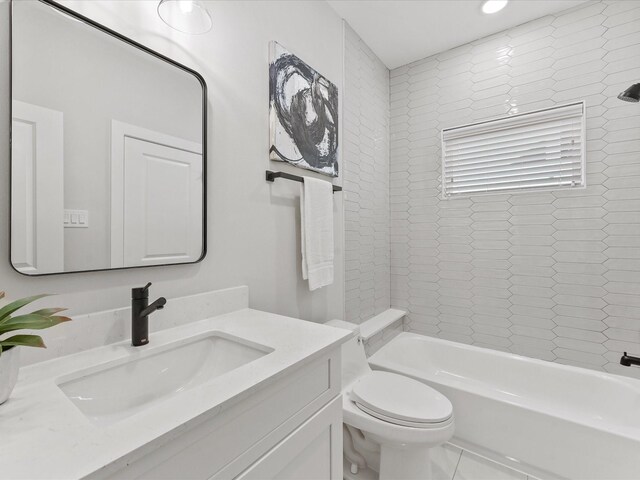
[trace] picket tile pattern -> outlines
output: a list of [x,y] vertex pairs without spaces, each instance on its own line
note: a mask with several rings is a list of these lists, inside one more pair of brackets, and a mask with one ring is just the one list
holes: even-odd
[[[408,311],[405,328],[415,332],[557,362],[639,377],[639,370],[619,366],[621,351],[640,353],[640,105],[618,101],[617,94],[640,80],[640,0],[590,2],[560,14],[550,15],[500,33],[396,69],[390,72],[390,158],[389,181],[391,306]],[[440,198],[441,128],[582,100],[587,102],[587,185],[585,189],[473,196],[444,200]],[[360,283],[378,284],[374,266],[363,267],[363,261],[348,266],[347,296],[350,306],[366,300],[369,291],[349,292],[357,287],[349,273],[364,273]],[[353,170],[344,174],[347,181],[359,183],[359,202],[381,194],[383,180],[367,176],[364,183]],[[374,210],[347,199],[351,221],[372,235],[378,224],[362,216],[362,207],[383,223],[376,206]],[[364,47],[352,39],[347,44],[347,66]],[[367,252],[383,252],[384,243],[361,233],[377,246]],[[346,87],[353,89],[355,75],[352,71]],[[363,102],[369,93],[345,103]],[[347,227],[348,242],[358,242]],[[354,141],[346,138],[349,156]],[[371,88],[371,78],[361,88]],[[369,147],[367,159],[376,151]],[[355,250],[367,246],[350,244]]]
[[350,27],[345,24],[345,86],[343,115],[344,169],[343,177],[345,214],[345,278],[346,321],[360,323],[388,309],[390,304],[389,189],[389,71]]

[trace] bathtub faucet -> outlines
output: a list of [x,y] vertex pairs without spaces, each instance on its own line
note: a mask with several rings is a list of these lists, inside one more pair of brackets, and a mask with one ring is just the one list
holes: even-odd
[[640,366],[640,357],[636,357],[627,355],[627,352],[624,352],[624,354],[621,358],[620,363],[621,365],[626,366],[636,365]]

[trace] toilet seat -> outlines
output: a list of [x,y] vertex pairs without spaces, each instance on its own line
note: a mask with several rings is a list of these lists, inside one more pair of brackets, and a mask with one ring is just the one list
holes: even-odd
[[449,423],[452,417],[442,422],[437,423],[421,422],[411,422],[391,417],[386,416],[378,412],[373,411],[362,405],[356,402],[353,402],[359,410],[373,417],[385,422],[396,425],[400,426],[416,428],[423,429],[435,428],[439,428]]
[[360,379],[354,384],[350,394],[350,398],[360,410],[372,416],[388,423],[417,428],[430,428],[439,427],[451,420],[453,413],[453,408],[449,400],[443,395],[434,389],[416,380],[400,375],[388,372],[374,371]]

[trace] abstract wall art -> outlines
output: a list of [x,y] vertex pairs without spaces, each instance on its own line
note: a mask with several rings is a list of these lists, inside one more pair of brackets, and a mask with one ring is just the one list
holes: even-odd
[[334,177],[338,176],[338,88],[314,69],[276,42],[270,42],[270,134],[271,138],[270,159],[284,161],[299,167],[311,170]]

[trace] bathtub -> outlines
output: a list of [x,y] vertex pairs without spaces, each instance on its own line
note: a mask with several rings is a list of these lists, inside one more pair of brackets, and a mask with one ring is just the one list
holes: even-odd
[[601,480],[640,480],[640,380],[538,360],[411,333],[401,333],[368,359],[373,369],[399,373],[416,379],[436,389],[448,397],[453,404],[456,428],[453,444],[542,479]]

